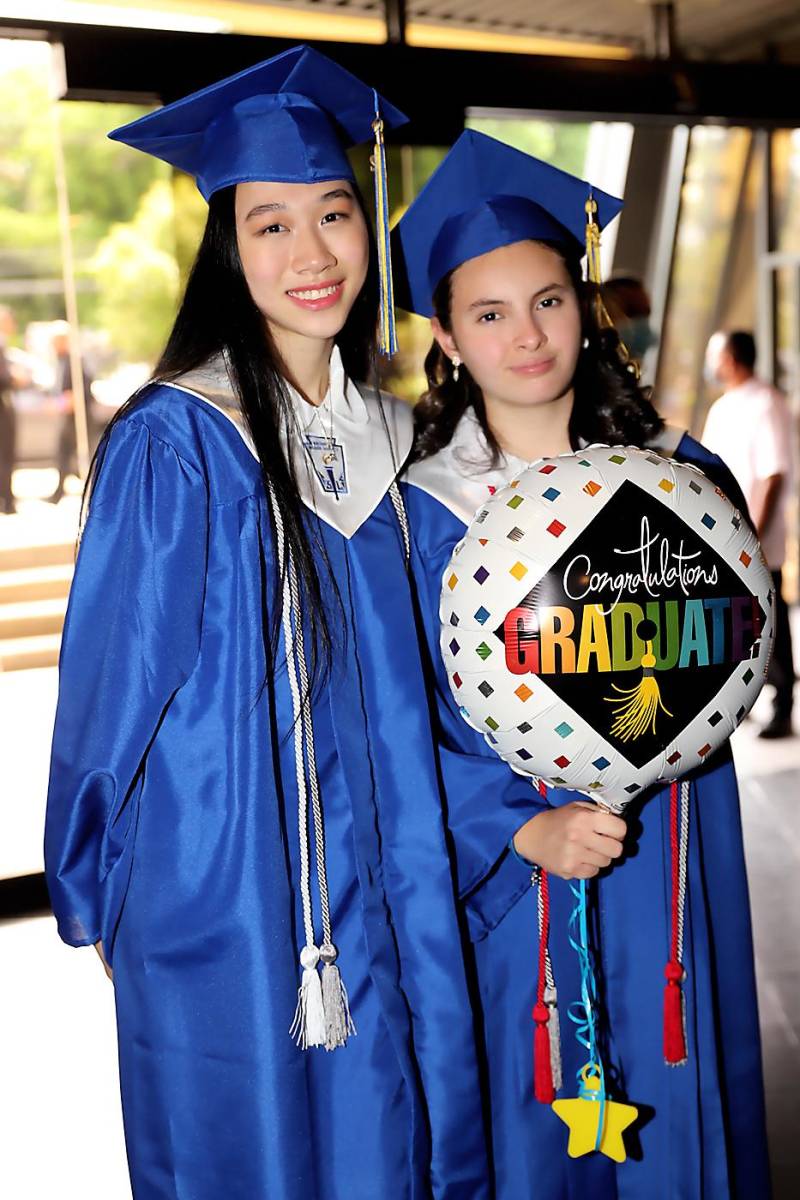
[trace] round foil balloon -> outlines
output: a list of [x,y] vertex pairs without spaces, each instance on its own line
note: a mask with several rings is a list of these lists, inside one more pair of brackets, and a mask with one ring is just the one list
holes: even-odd
[[538,461],[481,507],[454,553],[442,580],[441,645],[450,685],[463,716],[515,770],[588,794],[618,812],[647,785],[676,778],[699,765],[728,738],[750,709],[763,685],[773,636],[772,579],[751,528],[717,487],[697,469],[636,448],[592,447],[577,453]]

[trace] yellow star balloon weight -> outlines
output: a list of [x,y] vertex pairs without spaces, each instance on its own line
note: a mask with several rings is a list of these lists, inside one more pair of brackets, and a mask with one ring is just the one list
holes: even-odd
[[568,1126],[570,1132],[567,1152],[570,1157],[577,1158],[596,1150],[619,1163],[625,1162],[626,1153],[622,1135],[637,1117],[638,1111],[635,1106],[605,1099],[602,1094],[600,1077],[590,1063],[581,1073],[582,1081],[579,1098],[555,1100],[552,1107],[557,1116]]

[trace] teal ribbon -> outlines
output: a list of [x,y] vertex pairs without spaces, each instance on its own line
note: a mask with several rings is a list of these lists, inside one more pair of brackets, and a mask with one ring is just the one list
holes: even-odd
[[[595,1016],[597,988],[589,952],[586,889],[586,880],[580,880],[577,889],[571,881],[570,889],[577,902],[570,915],[568,936],[570,944],[579,957],[581,1000],[573,1001],[568,1007],[568,1016],[576,1027],[575,1032],[576,1039],[588,1052],[588,1060],[577,1072],[579,1098],[596,1102],[599,1106],[595,1150],[599,1150],[605,1123],[606,1092],[603,1067],[597,1046]],[[599,1079],[599,1090],[592,1090],[587,1087],[585,1081],[586,1074]]]

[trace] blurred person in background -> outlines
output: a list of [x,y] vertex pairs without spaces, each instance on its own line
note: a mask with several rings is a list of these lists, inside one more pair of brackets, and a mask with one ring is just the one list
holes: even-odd
[[758,735],[763,738],[791,737],[794,675],[791,632],[788,609],[782,594],[782,571],[785,555],[785,506],[791,479],[793,430],[786,397],[776,388],[755,376],[756,346],[750,331],[719,332],[711,337],[706,354],[707,374],[726,389],[708,412],[702,439],[703,444],[726,461],[742,489],[776,589],[776,636],[767,679],[775,691],[772,717]]
[[5,347],[16,331],[16,324],[11,310],[4,306],[0,306],[0,513],[12,514],[17,510],[12,488],[12,478],[15,460],[16,426],[16,416],[13,403],[13,392],[16,382],[13,369],[5,353]]
[[658,341],[658,336],[651,324],[651,303],[650,298],[641,280],[633,276],[619,275],[603,284],[602,291],[604,303],[618,333],[631,358],[641,367],[646,354]]
[[[64,321],[56,323],[53,335],[52,344],[56,360],[56,375],[55,390],[61,416],[61,426],[59,435],[56,464],[59,474],[58,482],[54,491],[47,499],[53,503],[58,503],[64,494],[64,486],[67,475],[79,475],[77,456],[77,442],[75,422],[75,407],[69,339],[69,325]],[[85,361],[82,361],[83,387],[90,443],[96,442],[93,432],[91,385],[93,381],[87,369]]]

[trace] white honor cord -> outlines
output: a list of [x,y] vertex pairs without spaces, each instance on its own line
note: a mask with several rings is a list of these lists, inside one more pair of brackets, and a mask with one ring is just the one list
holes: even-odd
[[407,512],[399,486],[395,480],[389,487],[389,495],[397,516],[402,535],[406,568],[408,568],[410,559],[410,533]]
[[690,805],[690,791],[691,785],[689,780],[682,780],[680,785],[679,840],[678,899],[678,915],[677,920],[678,930],[677,961],[683,963],[684,924],[685,918],[685,901],[687,881],[687,867]]
[[323,930],[323,947],[327,949],[333,946],[332,940],[329,897],[326,864],[324,823],[316,762],[309,682],[304,647],[304,638],[301,621],[297,615],[301,612],[299,589],[293,563],[290,558],[288,574],[290,594],[295,618],[295,639],[301,700],[302,722],[313,818],[317,873],[320,896],[321,917]]
[[[298,794],[298,829],[300,864],[300,886],[306,944],[301,952],[300,960],[303,970],[296,1010],[290,1033],[302,1049],[323,1044],[328,1051],[344,1045],[349,1036],[356,1032],[350,1014],[347,993],[336,966],[337,951],[333,942],[326,866],[323,811],[316,763],[309,681],[305,656],[299,586],[291,554],[288,550],[282,516],[271,484],[269,494],[276,529],[278,566],[282,581],[282,626],[287,672],[292,700],[295,765]],[[310,875],[308,813],[309,789],[311,794],[317,874],[323,931],[322,945],[318,948],[315,940]],[[317,968],[322,961],[321,981]]]

